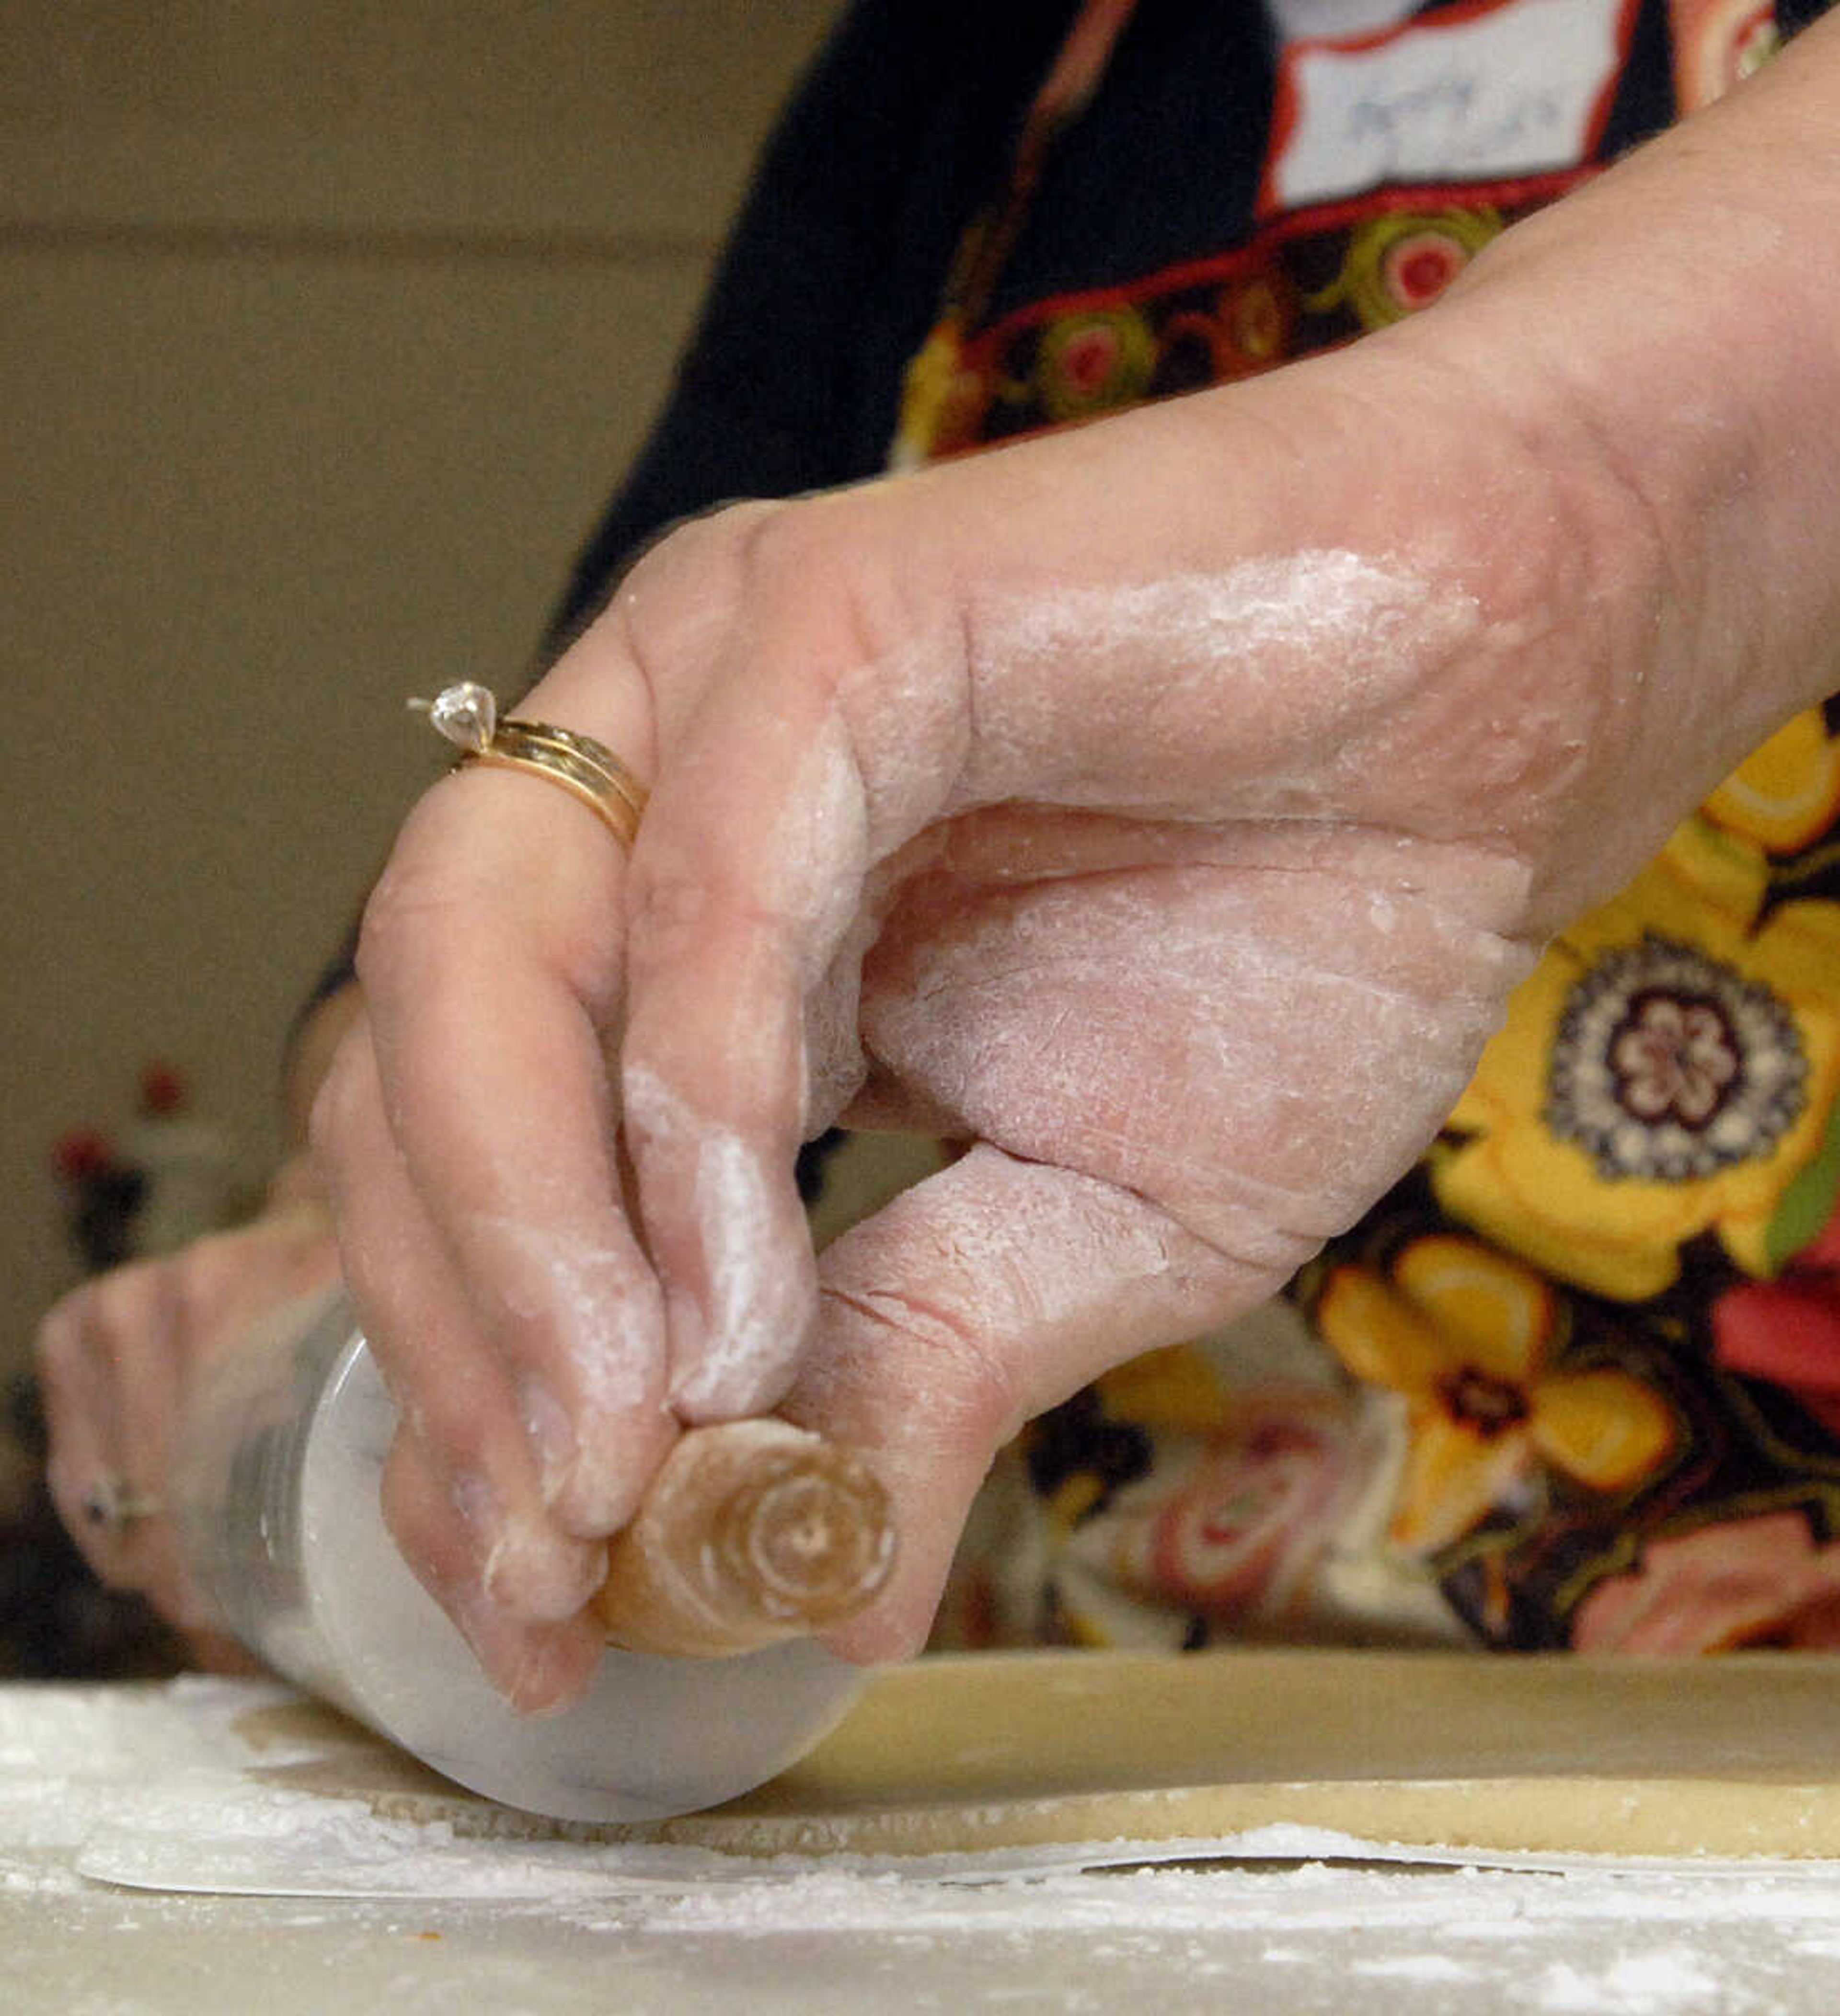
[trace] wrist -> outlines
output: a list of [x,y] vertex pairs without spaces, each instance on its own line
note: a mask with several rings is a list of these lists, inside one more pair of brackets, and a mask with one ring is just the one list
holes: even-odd
[[1832,338],[1831,304],[1840,287],[1840,165],[1830,138],[1840,119],[1840,19],[1813,31],[1769,70],[1574,195],[1502,236],[1421,326],[1427,337],[1493,360],[1501,394],[1547,465],[1596,490],[1599,573],[1607,589],[1649,597],[1653,637],[1639,688],[1627,695],[1636,740],[1669,778],[1708,790],[1784,720],[1840,688],[1840,578],[1831,562],[1840,499],[1833,444],[1840,429],[1840,347]]

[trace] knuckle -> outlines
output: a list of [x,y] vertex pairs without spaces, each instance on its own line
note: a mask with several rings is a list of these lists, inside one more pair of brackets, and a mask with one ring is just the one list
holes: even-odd
[[357,1039],[347,1038],[335,1053],[311,1104],[308,1120],[309,1151],[317,1165],[330,1171],[338,1168],[369,1089],[373,1073],[368,1055]]
[[233,1293],[246,1269],[243,1239],[236,1233],[218,1233],[203,1237],[179,1256],[171,1269],[171,1292],[180,1311],[189,1315],[216,1307]]
[[441,1378],[402,1377],[399,1369],[389,1382],[403,1425],[415,1451],[433,1474],[446,1479],[485,1473],[498,1439],[499,1423],[492,1409],[468,1402]]
[[777,570],[778,524],[798,508],[782,501],[751,500],[725,506],[676,524],[628,571],[602,622],[618,637],[625,661],[637,671],[647,693],[660,747],[668,748],[685,730],[723,656],[711,643],[735,632],[744,614],[758,607],[763,582]]
[[165,1318],[172,1304],[171,1265],[162,1261],[139,1262],[116,1269],[95,1282],[83,1305],[81,1334],[86,1348],[99,1358],[117,1362],[126,1342],[158,1326]]
[[909,601],[910,587],[888,565],[880,525],[854,499],[832,497],[801,500],[753,517],[740,530],[734,560],[751,628],[769,626],[800,637],[806,678],[834,694],[852,670],[877,663],[916,633],[916,610]]
[[624,610],[643,641],[660,624],[668,634],[675,621],[697,612],[725,606],[742,579],[763,527],[794,508],[783,500],[748,499],[726,503],[679,520],[646,550],[625,575],[615,607]]
[[62,1372],[81,1343],[81,1305],[87,1291],[79,1291],[63,1298],[41,1319],[34,1337],[33,1356],[41,1378],[55,1377]]
[[369,992],[386,985],[407,960],[424,957],[428,945],[439,943],[468,913],[477,910],[477,893],[454,872],[429,860],[405,860],[401,848],[376,883],[362,913],[355,955],[355,970],[361,985]]
[[942,1456],[988,1454],[1019,1429],[1026,1413],[1020,1381],[997,1340],[950,1305],[890,1291],[850,1294],[828,1287],[820,1292],[835,1319],[825,1360],[801,1379],[801,1402],[816,1401],[834,1431],[872,1447],[924,1449]]
[[648,590],[679,589],[694,598],[700,583],[706,592],[711,581],[734,571],[738,556],[746,553],[758,525],[783,514],[788,506],[782,501],[749,499],[728,502],[678,520],[643,554],[626,578],[628,585],[641,591],[636,603],[643,609]]
[[812,515],[808,506],[794,502],[725,514],[714,523],[729,534],[733,563],[745,594],[753,599],[774,599],[790,584],[809,589],[814,554],[808,528]]
[[693,954],[699,947],[712,912],[710,888],[688,862],[635,859],[628,940],[628,966],[634,977],[671,967]]

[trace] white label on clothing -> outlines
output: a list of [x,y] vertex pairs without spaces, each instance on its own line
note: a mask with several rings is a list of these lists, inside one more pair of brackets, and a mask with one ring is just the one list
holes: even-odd
[[1378,34],[1336,41],[1295,41],[1284,50],[1262,207],[1268,211],[1317,203],[1395,182],[1483,181],[1571,167],[1589,158],[1621,69],[1636,9],[1634,0],[1484,0]]
[[1284,41],[1331,38],[1345,38],[1396,26],[1418,10],[1422,0],[1268,0],[1269,12]]

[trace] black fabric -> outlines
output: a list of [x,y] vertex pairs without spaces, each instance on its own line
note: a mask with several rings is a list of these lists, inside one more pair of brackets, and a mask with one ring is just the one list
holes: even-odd
[[1071,20],[1071,0],[858,0],[844,17],[780,121],[732,236],[665,409],[642,455],[580,556],[550,630],[553,648],[576,632],[604,599],[611,578],[642,545],[674,521],[740,496],[780,497],[874,473],[884,465],[902,373],[929,327],[946,267],[966,221],[999,176],[1020,117]]

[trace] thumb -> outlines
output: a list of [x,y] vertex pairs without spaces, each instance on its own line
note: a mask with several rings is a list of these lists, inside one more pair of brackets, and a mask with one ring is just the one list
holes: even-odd
[[820,1262],[821,1312],[810,1352],[781,1413],[863,1451],[890,1496],[901,1552],[883,1597],[829,1641],[844,1656],[870,1662],[909,1656],[923,1645],[973,1498],[997,1452],[1024,1424],[1114,1363],[1206,1330],[1275,1291],[1286,1272],[1225,1257],[1136,1194],[1088,1176],[1021,1160],[981,1144],[951,1168],[906,1193],[829,1247]]

